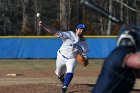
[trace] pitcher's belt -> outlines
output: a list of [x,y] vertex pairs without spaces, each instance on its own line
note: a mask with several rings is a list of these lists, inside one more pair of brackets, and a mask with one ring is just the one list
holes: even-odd
[[60,49],[59,52],[62,56],[63,57],[67,59],[72,59],[70,58],[69,58],[61,54],[61,53]]

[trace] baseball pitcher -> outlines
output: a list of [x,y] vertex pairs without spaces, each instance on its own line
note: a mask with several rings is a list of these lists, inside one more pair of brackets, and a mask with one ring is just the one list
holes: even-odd
[[86,31],[86,26],[83,24],[81,24],[77,25],[75,34],[73,31],[63,31],[65,32],[54,30],[56,29],[46,26],[45,27],[41,20],[39,23],[40,26],[50,33],[54,34],[53,35],[58,37],[62,39],[63,43],[61,47],[60,48],[57,53],[56,68],[55,72],[57,76],[58,76],[60,80],[63,85],[62,89],[62,93],[66,93],[66,91],[73,77],[75,68],[77,64],[77,61],[84,65],[84,66],[88,65],[87,54],[87,53],[89,49],[88,45],[85,38],[84,39],[83,35]]

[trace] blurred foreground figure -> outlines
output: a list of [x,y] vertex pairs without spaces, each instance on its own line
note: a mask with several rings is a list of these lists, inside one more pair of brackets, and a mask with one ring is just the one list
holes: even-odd
[[131,25],[129,26],[122,26],[121,30],[120,28],[120,33],[118,37],[117,44],[117,46],[110,54],[105,60],[98,78],[95,86],[93,89],[92,93],[130,93],[133,88],[136,79],[138,75],[137,76],[137,71],[140,70],[140,28],[137,26]]

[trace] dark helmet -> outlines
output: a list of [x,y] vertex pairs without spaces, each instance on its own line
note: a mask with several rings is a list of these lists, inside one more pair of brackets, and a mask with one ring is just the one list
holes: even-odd
[[118,37],[117,44],[118,46],[122,45],[125,46],[123,45],[127,46],[131,45],[132,47],[132,45],[135,46],[135,47],[138,52],[140,49],[140,27],[136,25],[129,25],[126,27],[127,26],[122,26],[120,30],[120,32]]

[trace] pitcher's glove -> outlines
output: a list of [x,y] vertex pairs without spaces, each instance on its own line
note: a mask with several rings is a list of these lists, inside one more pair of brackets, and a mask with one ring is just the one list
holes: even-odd
[[78,53],[76,57],[78,63],[79,63],[84,66],[87,66],[88,64],[88,60],[80,53]]

